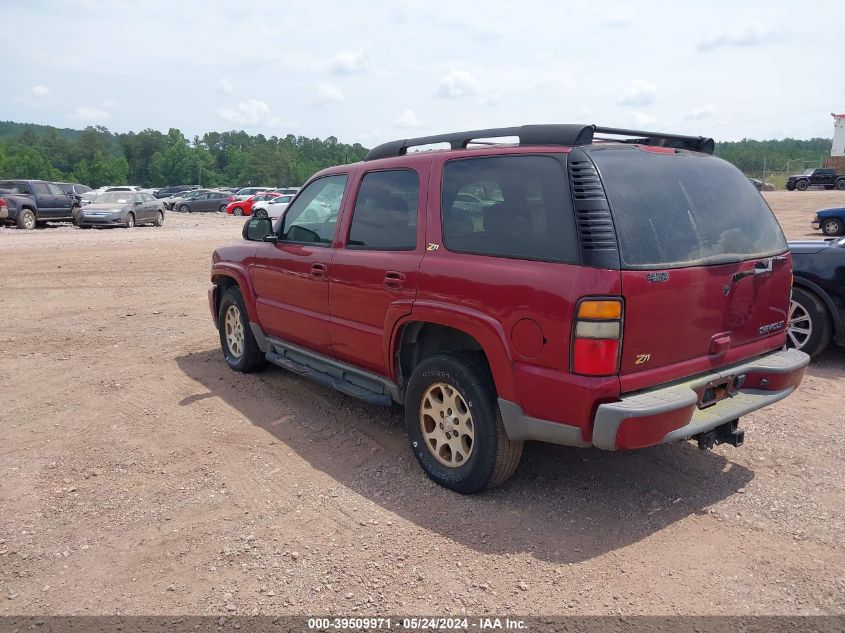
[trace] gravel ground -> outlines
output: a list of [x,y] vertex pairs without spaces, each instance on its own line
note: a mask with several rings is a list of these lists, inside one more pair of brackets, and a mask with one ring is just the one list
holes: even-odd
[[[845,349],[830,349],[812,364],[801,390],[783,402],[745,418],[746,446],[702,452],[690,443],[619,454],[530,443],[516,477],[502,488],[473,498],[453,494],[427,481],[406,446],[401,411],[372,407],[275,368],[250,377],[232,373],[224,364],[206,304],[211,249],[239,237],[241,222],[225,216],[168,214],[165,227],[84,231],[61,225],[31,232],[0,228],[0,319],[0,546],[0,614],[460,614],[845,614],[843,452]],[[845,204],[845,194],[832,192],[766,193],[790,238],[819,237],[808,228],[812,210]]]

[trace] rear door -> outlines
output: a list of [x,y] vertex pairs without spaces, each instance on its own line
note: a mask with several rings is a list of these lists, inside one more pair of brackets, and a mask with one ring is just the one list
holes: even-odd
[[769,207],[750,182],[732,165],[715,157],[661,148],[616,147],[589,150],[600,172],[612,213],[620,251],[622,292],[625,304],[621,370],[622,391],[630,391],[752,357],[784,344],[791,283],[791,264],[785,239]]
[[39,219],[49,219],[57,217],[59,214],[58,201],[55,196],[50,190],[46,183],[42,182],[33,182],[31,184],[37,207]]
[[343,222],[343,245],[335,252],[329,276],[330,334],[334,354],[338,359],[354,363],[382,376],[389,376],[386,342],[390,340],[388,329],[402,316],[410,314],[416,293],[418,268],[425,251],[425,227],[419,210],[425,209],[425,191],[419,184],[428,178],[428,165],[421,169],[400,169],[368,172],[363,176],[355,201],[351,217]]

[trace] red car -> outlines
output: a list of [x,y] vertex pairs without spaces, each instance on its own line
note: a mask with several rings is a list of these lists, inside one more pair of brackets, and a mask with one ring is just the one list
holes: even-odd
[[[702,450],[724,442],[738,447],[745,439],[738,418],[787,397],[800,384],[810,357],[794,349],[784,351],[792,272],[791,254],[774,215],[751,183],[734,166],[713,156],[713,139],[578,125],[553,125],[481,130],[391,142],[371,150],[364,162],[327,168],[311,178],[274,227],[269,219],[253,218],[244,225],[244,240],[213,253],[209,302],[227,364],[237,372],[257,371],[272,363],[378,405],[403,404],[411,450],[432,480],[463,494],[502,484],[517,469],[525,439],[614,451],[694,439]],[[518,136],[518,145],[471,144],[473,139]],[[407,153],[409,146],[448,142],[450,150]]]
[[272,199],[282,194],[275,192],[264,192],[249,197],[243,200],[240,200],[233,196],[229,198],[229,201],[226,207],[226,213],[230,215],[241,216],[250,216],[252,213],[252,207],[255,202]]

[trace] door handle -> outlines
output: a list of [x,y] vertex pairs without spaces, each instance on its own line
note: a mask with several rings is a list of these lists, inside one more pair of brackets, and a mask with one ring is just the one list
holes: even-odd
[[327,273],[327,265],[320,263],[315,263],[311,265],[310,276],[315,279],[322,280],[326,279]]
[[388,290],[403,290],[405,283],[405,276],[403,273],[394,271],[387,271],[384,278],[384,287]]

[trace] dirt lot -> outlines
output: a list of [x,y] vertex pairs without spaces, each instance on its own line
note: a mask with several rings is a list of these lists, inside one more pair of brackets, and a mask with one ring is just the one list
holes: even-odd
[[[239,376],[225,366],[206,303],[210,252],[239,235],[240,222],[226,217],[170,214],[163,229],[84,231],[66,226],[26,232],[0,228],[0,573],[0,614],[462,613],[625,614],[842,614],[845,610],[844,349],[831,349],[812,365],[802,389],[784,402],[744,419],[746,446],[702,452],[690,443],[621,454],[531,444],[516,478],[499,490],[466,499],[429,483],[406,447],[401,412],[366,405],[275,368],[259,375]],[[845,195],[832,192],[766,194],[791,239],[812,235],[808,222],[814,209],[845,204]]]

